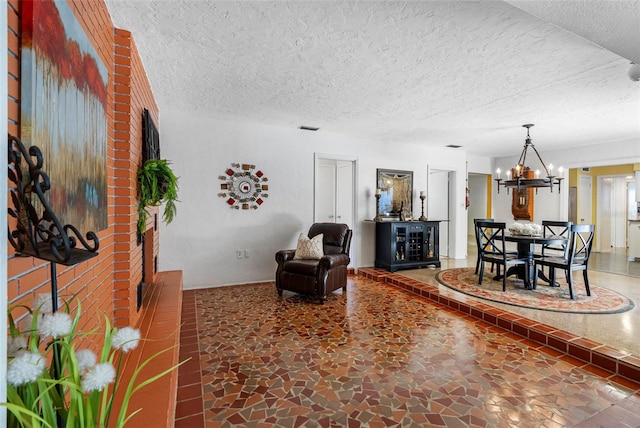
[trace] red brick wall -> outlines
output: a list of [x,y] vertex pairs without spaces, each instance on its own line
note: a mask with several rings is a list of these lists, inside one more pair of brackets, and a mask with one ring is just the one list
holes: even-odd
[[[136,201],[137,183],[136,172],[138,167],[142,162],[142,111],[146,108],[150,113],[154,121],[158,126],[158,110],[133,39],[130,32],[116,28],[115,33],[115,54],[114,71],[115,93],[115,168],[116,187],[115,209],[118,228],[115,232],[115,256],[114,307],[115,321],[117,325],[127,325],[136,324],[140,315],[136,310],[136,288],[142,279],[142,247],[137,245],[137,205]],[[158,237],[157,231],[147,231],[145,266],[153,266],[153,258],[158,252],[149,253],[156,247]],[[152,269],[145,272],[145,282],[155,282],[156,276]],[[147,229],[153,228],[153,214],[149,218]],[[153,209],[152,214],[157,213],[157,209]]]
[[[96,314],[106,314],[118,325],[136,325],[140,315],[136,310],[136,287],[141,278],[142,267],[140,263],[142,248],[136,245],[136,222],[137,218],[136,199],[137,184],[135,175],[141,152],[141,112],[143,107],[148,109],[158,124],[158,111],[135,45],[128,32],[114,29],[104,0],[69,0],[70,5],[108,70],[108,129],[107,134],[108,206],[108,228],[97,232],[100,241],[99,256],[71,267],[57,264],[57,278],[60,295],[68,296],[78,292],[84,312],[79,328],[85,332],[102,321]],[[51,293],[50,264],[34,258],[17,256],[8,243],[8,299],[10,305],[20,302],[30,304],[37,293]],[[20,137],[20,21],[22,1],[9,0],[7,4],[8,22],[8,130],[10,134]],[[51,177],[52,188],[56,186],[56,177]],[[46,163],[43,168],[47,172]]]

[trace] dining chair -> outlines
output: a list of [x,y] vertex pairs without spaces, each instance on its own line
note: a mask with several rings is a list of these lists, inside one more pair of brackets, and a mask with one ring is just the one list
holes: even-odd
[[[540,254],[534,254],[534,258],[538,258],[548,256],[560,256],[566,259],[568,255],[570,228],[573,222],[567,221],[557,221],[543,220],[542,223],[543,233],[543,237],[560,236],[568,240],[562,243],[542,244]],[[557,283],[551,283],[551,285],[555,285]]]
[[[480,235],[478,229],[477,222],[492,222],[495,220],[492,218],[475,218],[474,221],[475,237],[477,249],[477,257],[475,270],[475,274],[478,274],[481,259],[480,256],[480,250],[481,246]],[[494,269],[493,263],[491,266],[491,273]]]
[[[567,256],[546,256],[534,259],[535,266],[548,266],[550,269],[550,284],[555,284],[555,275],[556,269],[561,269],[565,271],[571,300],[575,299],[573,284],[573,271],[582,271],[587,296],[591,296],[590,292],[588,276],[588,263],[591,252],[593,242],[595,226],[591,224],[584,225],[572,224],[569,229],[570,240],[569,240]],[[537,280],[537,275],[534,279],[534,288],[535,288]]]
[[502,276],[503,286],[503,291],[506,291],[507,270],[509,266],[516,265],[525,265],[527,270],[528,259],[515,257],[506,250],[505,232],[506,226],[505,222],[483,221],[477,221],[477,228],[479,235],[479,241],[480,267],[478,276],[478,285],[482,284],[485,262],[489,262],[497,265],[497,276],[500,276],[500,266],[502,266],[504,271]]

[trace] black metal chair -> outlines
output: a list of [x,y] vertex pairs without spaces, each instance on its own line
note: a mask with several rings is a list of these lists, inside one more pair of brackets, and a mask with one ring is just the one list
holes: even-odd
[[518,265],[525,265],[525,269],[528,269],[528,259],[520,258],[515,257],[506,250],[505,233],[506,224],[502,222],[486,221],[478,221],[476,226],[479,234],[479,241],[480,269],[479,273],[478,284],[482,284],[485,262],[489,262],[497,265],[497,276],[501,276],[500,271],[500,266],[503,266],[504,271],[502,276],[503,286],[503,291],[506,291],[507,270],[509,266]]
[[[477,222],[492,222],[495,220],[492,218],[474,218],[475,237],[477,249],[477,257],[475,270],[475,274],[478,274],[481,259],[480,256],[480,250],[481,246],[480,235],[478,229]],[[494,269],[493,263],[491,266],[491,273]]]
[[[574,224],[570,226],[570,240],[568,246],[568,252],[566,257],[562,256],[546,256],[538,258],[534,260],[535,265],[546,266],[550,267],[550,280],[552,284],[555,283],[555,273],[556,269],[560,269],[565,270],[571,299],[575,299],[573,287],[573,271],[582,271],[587,295],[590,296],[590,292],[588,276],[588,263],[592,247],[595,229],[594,225],[578,225]],[[537,275],[534,279],[534,289],[536,285]]]
[[[568,256],[570,229],[573,223],[569,221],[558,221],[542,220],[543,233],[543,237],[560,236],[567,239],[567,242],[559,244],[542,244],[541,251],[539,254],[535,254],[534,258],[554,256],[560,256],[566,259]],[[556,285],[556,282],[551,282],[550,285]]]

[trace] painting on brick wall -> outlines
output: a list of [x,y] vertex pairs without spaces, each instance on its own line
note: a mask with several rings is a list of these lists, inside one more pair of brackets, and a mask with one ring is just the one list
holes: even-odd
[[82,232],[103,230],[107,227],[107,91],[108,71],[66,1],[41,0],[23,3],[23,33],[21,91],[21,138],[26,146],[37,145],[44,155],[44,170],[52,180],[49,201],[54,212],[63,224],[72,224]]

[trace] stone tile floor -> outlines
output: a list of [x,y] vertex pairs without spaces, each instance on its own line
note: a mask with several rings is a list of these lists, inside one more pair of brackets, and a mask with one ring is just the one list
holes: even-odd
[[199,358],[199,364],[181,366],[176,427],[272,426],[341,427],[413,426],[488,427],[640,426],[640,384],[615,378],[522,337],[389,285],[360,277],[349,278],[347,293],[334,295],[323,305],[307,302],[303,297],[285,292],[284,299],[278,298],[273,283],[258,284],[185,291],[183,302],[183,336],[185,345],[180,354]]

